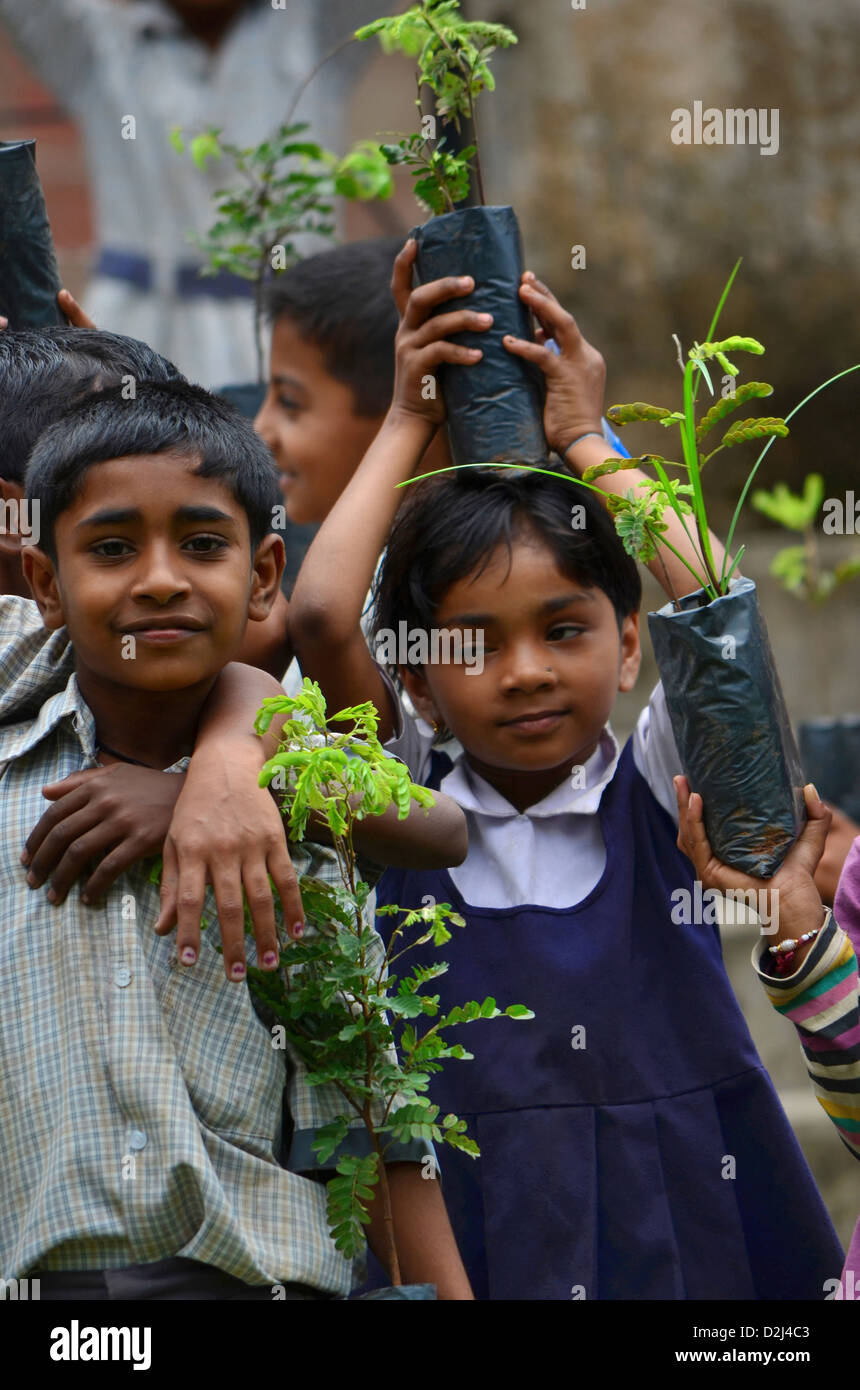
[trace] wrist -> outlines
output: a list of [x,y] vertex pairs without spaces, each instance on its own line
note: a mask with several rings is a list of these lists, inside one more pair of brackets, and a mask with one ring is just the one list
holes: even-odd
[[423,449],[427,447],[440,423],[431,419],[422,412],[411,409],[403,403],[395,401],[389,408],[380,431],[389,436],[393,435],[401,439],[413,441]]
[[809,878],[808,882],[785,889],[776,885],[772,890],[771,920],[775,919],[776,930],[768,940],[768,945],[777,945],[789,938],[797,939],[806,932],[821,925],[824,917],[824,905],[813,880]]

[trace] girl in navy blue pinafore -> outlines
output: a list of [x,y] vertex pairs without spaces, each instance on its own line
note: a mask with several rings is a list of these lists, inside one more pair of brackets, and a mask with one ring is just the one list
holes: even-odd
[[[447,960],[449,971],[433,983],[444,1011],[469,999],[526,1004],[535,1020],[473,1022],[457,1036],[475,1060],[448,1063],[429,1085],[432,1101],[466,1119],[482,1153],[477,1160],[443,1146],[439,1156],[446,1205],[476,1296],[485,1299],[823,1299],[825,1282],[840,1273],[842,1254],[832,1224],[740,1012],[724,969],[717,927],[672,921],[679,888],[694,896],[692,866],[676,845],[677,829],[638,766],[629,740],[602,790],[597,810],[606,863],[584,898],[578,891],[576,864],[552,852],[553,901],[575,905],[486,907],[465,901],[449,871],[388,870],[377,887],[378,902],[416,908],[427,898],[450,903],[467,921],[442,950],[427,944],[408,956],[409,965]],[[564,538],[570,494],[567,484],[495,474],[491,482],[462,474],[420,485],[395,522],[377,587],[377,626],[395,629],[480,610],[488,626],[487,679],[426,665],[416,676],[401,666],[401,677],[425,720],[438,710],[459,739],[465,764],[516,808],[535,807],[570,775],[570,766],[551,762],[569,736],[571,759],[585,728],[596,738],[618,685],[624,649],[623,619],[639,602],[617,577],[628,561],[602,508],[586,497],[589,536]],[[450,761],[436,748],[412,773],[450,793]],[[479,522],[485,565],[456,578],[458,544],[465,568]],[[565,593],[572,585],[587,591],[564,617]],[[507,865],[484,854],[480,860],[502,880]],[[511,734],[505,712],[536,726]],[[589,616],[607,597],[602,622]],[[448,588],[435,582],[442,566]]]
[[[434,1102],[466,1119],[482,1153],[477,1161],[445,1147],[439,1156],[447,1208],[476,1296],[483,1299],[819,1299],[839,1257],[839,1243],[769,1077],[763,1069],[724,970],[717,927],[672,923],[671,893],[694,882],[689,862],[676,846],[676,828],[637,769],[629,740],[598,810],[608,856],[602,878],[586,898],[568,911],[524,904],[505,909],[472,907],[462,899],[448,872],[387,871],[377,888],[377,901],[419,905],[426,894],[452,905],[467,921],[442,951],[428,944],[409,956],[410,965],[446,958],[449,972],[434,982],[443,1010],[470,998],[526,1003],[536,1020],[517,1024],[497,1020],[470,1024],[461,1037],[475,1061],[450,1065],[430,1085]],[[437,787],[448,760],[435,752],[429,785]]]

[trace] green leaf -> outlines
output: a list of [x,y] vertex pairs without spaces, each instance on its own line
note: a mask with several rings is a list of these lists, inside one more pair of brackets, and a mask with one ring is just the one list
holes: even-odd
[[612,424],[620,426],[629,423],[643,421],[660,421],[672,414],[668,409],[647,404],[643,402],[635,402],[631,404],[611,406],[605,413]]
[[193,161],[199,169],[205,170],[208,159],[220,159],[221,153],[217,131],[209,130],[203,133],[193,137],[190,142],[190,151]]
[[788,427],[782,419],[774,417],[760,417],[744,420],[736,423],[724,434],[721,442],[723,447],[732,447],[753,440],[774,437],[786,437],[789,433]]
[[770,396],[774,390],[769,384],[760,382],[748,382],[737,387],[734,394],[718,400],[705,414],[697,426],[695,436],[697,442],[701,442],[718,422],[750,400]]
[[182,154],[185,152],[185,145],[180,125],[174,125],[170,129],[168,138],[172,147],[177,153]]
[[785,527],[802,532],[813,524],[824,498],[825,482],[821,474],[813,473],[806,476],[801,495],[795,494],[783,483],[777,483],[772,491],[757,489],[751,496],[752,505],[766,516]]
[[534,1012],[523,1005],[519,1004],[514,1004],[506,1007],[503,1013],[507,1016],[516,1019],[531,1019],[535,1017]]

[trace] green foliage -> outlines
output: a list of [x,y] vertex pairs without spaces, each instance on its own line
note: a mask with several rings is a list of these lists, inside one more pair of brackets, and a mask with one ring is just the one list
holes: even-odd
[[420,0],[400,14],[378,19],[356,30],[357,40],[378,37],[385,53],[398,52],[416,61],[417,94],[416,105],[422,118],[422,133],[384,148],[392,163],[404,163],[412,167],[416,195],[421,203],[433,213],[450,210],[469,194],[471,161],[473,156],[482,200],[480,165],[476,145],[462,151],[442,150],[444,136],[437,142],[425,132],[421,95],[424,85],[434,94],[436,117],[459,132],[463,118],[475,122],[475,103],[479,95],[496,87],[489,63],[494,53],[518,42],[515,33],[504,25],[462,18],[459,0]]
[[786,590],[814,606],[824,603],[839,586],[860,575],[860,554],[850,557],[830,570],[822,567],[815,523],[825,495],[825,482],[821,475],[814,473],[805,477],[802,494],[796,494],[783,483],[777,483],[771,491],[761,489],[754,491],[751,501],[756,509],[785,528],[803,533],[804,543],[785,547],[778,552],[771,563],[771,573],[782,583]]
[[469,1060],[471,1054],[445,1035],[450,1028],[480,1019],[534,1017],[523,1004],[500,1009],[494,1000],[470,1001],[440,1017],[440,999],[427,988],[448,969],[444,963],[391,968],[419,944],[445,945],[465,920],[445,902],[408,910],[388,904],[379,912],[397,919],[386,950],[363,912],[370,890],[358,875],[353,837],[356,822],[396,806],[398,819],[433,805],[433,793],[412,783],[404,765],[386,755],[377,738],[378,716],[371,701],[328,715],[320,687],[306,678],[298,695],[267,698],[254,724],[258,733],[267,732],[275,716],[283,716],[280,751],[264,765],[259,782],[281,791],[291,840],[304,839],[311,815],[330,830],[341,874],[338,886],[303,877],[300,884],[308,931],[299,943],[282,942],[279,971],[248,970],[249,985],[307,1067],[309,1084],[334,1086],[344,1098],[344,1112],[317,1133],[313,1147],[321,1164],[329,1161],[348,1137],[350,1121],[360,1121],[372,1140],[372,1155],[338,1157],[336,1176],[328,1182],[328,1219],[336,1246],[349,1259],[363,1247],[369,1205],[379,1184],[388,1192],[383,1162],[390,1144],[414,1139],[449,1145],[474,1156],[479,1152],[456,1115],[439,1122],[438,1108],[426,1097],[431,1077],[449,1060]]
[[[197,167],[203,171],[210,161],[229,161],[235,182],[216,191],[214,198],[216,220],[204,235],[193,238],[206,259],[203,274],[214,275],[224,270],[254,282],[257,288],[257,330],[260,377],[262,381],[262,347],[260,335],[260,293],[266,274],[286,270],[300,258],[296,243],[298,236],[311,233],[328,238],[334,235],[333,212],[335,197],[365,200],[390,197],[394,187],[389,166],[375,142],[359,141],[342,159],[306,137],[306,123],[281,125],[271,136],[255,146],[241,147],[223,139],[221,129],[212,127],[188,140],[187,149]],[[178,153],[186,152],[186,140],[177,126],[170,133],[171,144]]]
[[[647,564],[654,559],[662,542],[682,560],[711,599],[727,592],[737,561],[728,569],[728,555],[718,573],[713,557],[702,480],[703,467],[722,450],[753,440],[783,437],[789,433],[785,420],[774,417],[748,418],[729,427],[718,446],[707,455],[700,454],[699,445],[715,425],[747,401],[771,395],[772,386],[758,381],[739,385],[715,402],[699,422],[696,418],[696,394],[700,378],[715,395],[707,363],[716,361],[727,377],[736,378],[739,370],[727,355],[743,352],[761,356],[765,348],[754,338],[736,335],[694,344],[684,360],[678,352],[683,374],[683,409],[674,410],[641,402],[610,407],[606,415],[616,426],[634,422],[655,422],[666,428],[679,428],[684,463],[676,464],[652,453],[632,461],[607,461],[584,472],[582,481],[588,486],[604,474],[633,466],[653,469],[657,477],[623,494],[610,494],[606,500],[627,553]],[[668,526],[663,514],[668,507],[678,517],[694,552],[695,560],[692,564],[663,538]],[[737,265],[724,291],[710,327],[712,334],[736,271]],[[686,477],[684,482],[669,477],[668,468],[678,468]],[[692,517],[692,530],[687,524],[686,517]]]

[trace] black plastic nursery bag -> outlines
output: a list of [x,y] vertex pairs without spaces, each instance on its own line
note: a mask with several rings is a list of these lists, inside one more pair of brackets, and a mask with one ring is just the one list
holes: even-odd
[[856,821],[860,821],[860,716],[848,716],[837,719],[823,718],[800,723],[799,739],[802,762],[808,780],[813,782],[822,798],[840,809]]
[[438,374],[446,405],[451,450],[455,464],[499,462],[537,464],[547,459],[548,451],[542,425],[543,379],[539,369],[506,351],[501,339],[507,334],[532,339],[531,315],[518,294],[523,266],[522,243],[518,222],[511,206],[485,207],[478,206],[435,217],[410,232],[419,244],[414,273],[419,284],[451,275],[471,275],[476,283],[472,294],[440,305],[437,314],[463,307],[493,314],[494,322],[488,332],[455,334],[453,341],[482,349],[483,357],[473,365],[444,364]]
[[680,759],[692,791],[702,795],[706,830],[714,854],[726,864],[764,879],[774,875],[804,825],[803,773],[753,581],[741,578],[732,583],[730,594],[708,602],[702,589],[680,599],[681,612],[670,603],[647,618]]
[[56,302],[61,283],[44,199],[35,163],[35,140],[16,142],[0,142],[0,314],[6,316],[12,329],[39,328],[65,324],[66,320]]

